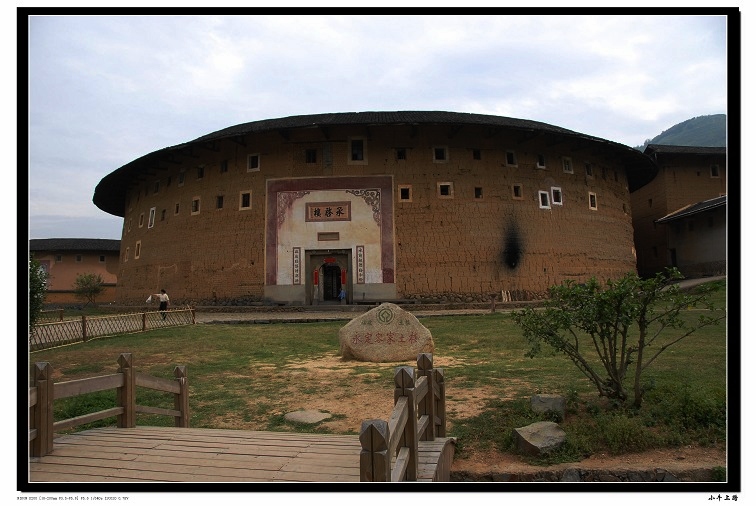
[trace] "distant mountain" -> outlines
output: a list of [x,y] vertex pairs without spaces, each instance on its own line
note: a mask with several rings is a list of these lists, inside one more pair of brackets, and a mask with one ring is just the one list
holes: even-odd
[[646,145],[651,144],[710,147],[726,147],[726,114],[711,115],[695,117],[677,124],[658,135],[652,139],[647,139],[642,146],[635,146],[639,150],[644,150]]

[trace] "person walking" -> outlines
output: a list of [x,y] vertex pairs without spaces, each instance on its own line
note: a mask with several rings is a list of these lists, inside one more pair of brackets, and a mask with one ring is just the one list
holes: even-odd
[[167,294],[165,289],[161,289],[160,294],[153,294],[158,299],[159,303],[159,310],[161,313],[163,321],[166,319],[166,311],[168,307],[170,300]]

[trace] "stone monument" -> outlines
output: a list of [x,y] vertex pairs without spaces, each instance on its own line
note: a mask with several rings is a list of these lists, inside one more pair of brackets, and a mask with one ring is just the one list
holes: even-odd
[[434,347],[432,336],[429,330],[421,324],[415,316],[394,304],[384,303],[354,319],[339,330],[340,352],[343,358],[377,362],[391,362],[413,360],[421,353],[433,353]]

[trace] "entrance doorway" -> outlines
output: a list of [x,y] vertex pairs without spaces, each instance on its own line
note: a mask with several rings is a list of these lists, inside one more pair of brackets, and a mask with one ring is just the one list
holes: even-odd
[[337,265],[323,265],[323,302],[335,301],[338,302],[342,286],[341,283],[341,268]]
[[306,304],[338,304],[342,303],[340,296],[343,289],[346,299],[342,302],[348,304],[352,299],[351,288],[351,279],[352,259],[351,250],[345,249],[335,249],[331,250],[305,250],[305,270],[309,273],[306,279]]

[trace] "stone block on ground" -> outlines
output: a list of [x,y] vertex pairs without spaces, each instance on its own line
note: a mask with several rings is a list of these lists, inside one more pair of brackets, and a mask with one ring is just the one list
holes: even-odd
[[331,414],[313,410],[300,410],[285,414],[284,418],[289,421],[300,423],[304,423],[313,424],[329,418],[332,416]]
[[540,456],[551,452],[559,448],[564,442],[566,438],[566,433],[557,423],[553,422],[542,421],[536,422],[527,426],[513,429],[513,434],[518,450],[524,453],[534,456]]
[[549,394],[539,394],[531,396],[531,408],[534,412],[539,413],[553,412],[558,414],[560,421],[564,420],[565,414],[566,402],[564,396]]
[[421,324],[414,315],[394,304],[384,303],[352,320],[339,330],[340,352],[343,358],[375,362],[391,362],[413,360],[421,353],[433,353],[434,349],[433,339],[429,330]]

